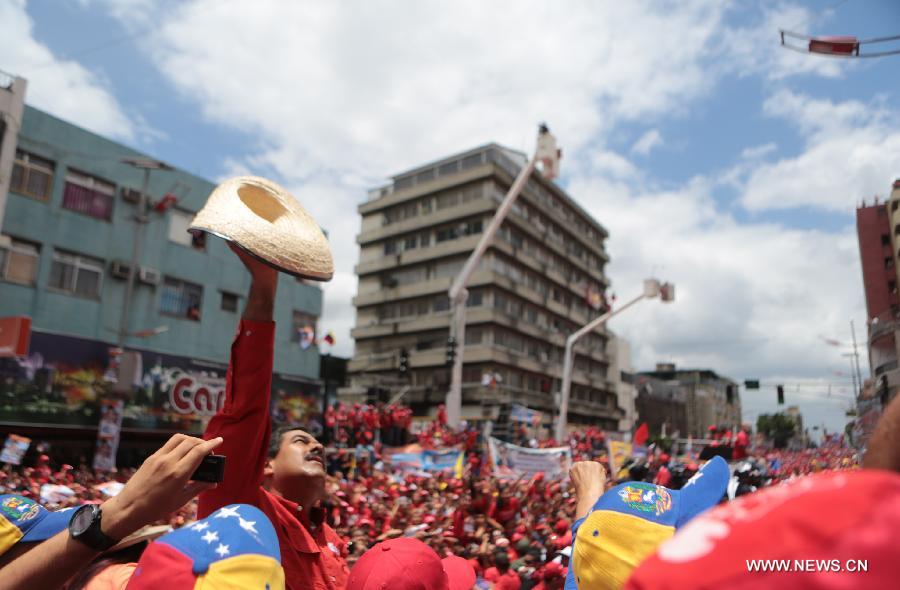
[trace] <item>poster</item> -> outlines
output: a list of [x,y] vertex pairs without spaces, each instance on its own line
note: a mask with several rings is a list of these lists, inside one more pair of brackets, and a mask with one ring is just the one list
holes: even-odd
[[500,478],[515,479],[523,476],[532,476],[540,471],[546,478],[553,479],[566,478],[572,461],[570,447],[559,447],[544,449],[535,449],[522,447],[491,437],[489,441],[489,453],[495,476]]
[[0,461],[14,465],[20,465],[22,460],[30,445],[32,439],[14,434],[10,434],[6,441],[0,457]]
[[123,414],[123,400],[102,400],[101,405],[101,415],[98,430],[97,444],[94,457],[93,469],[103,471],[111,471],[115,469],[117,452],[118,448]]
[[617,474],[626,462],[632,455],[632,444],[628,442],[609,440],[608,445],[610,469],[611,473]]
[[[218,362],[149,351],[136,351],[141,358],[120,355],[103,342],[33,330],[29,355],[22,358],[0,358],[0,396],[9,401],[0,407],[0,422],[63,426],[96,427],[100,420],[102,400],[112,398],[118,385],[126,386],[121,427],[128,429],[186,433],[200,435],[208,421],[224,403],[227,357]],[[320,412],[322,388],[318,380],[301,376],[274,373],[272,382],[273,412],[276,420],[306,425],[308,420]]]
[[417,444],[397,449],[395,452],[386,453],[386,459],[394,469],[428,474],[448,470],[455,470],[462,454],[460,450],[451,448],[447,449],[423,450]]
[[510,415],[510,420],[517,422],[537,425],[541,423],[542,417],[542,413],[518,404],[512,404]]

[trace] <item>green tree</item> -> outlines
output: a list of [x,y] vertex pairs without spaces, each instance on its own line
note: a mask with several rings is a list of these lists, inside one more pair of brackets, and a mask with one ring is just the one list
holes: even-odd
[[763,434],[766,438],[770,440],[776,448],[784,448],[796,432],[796,423],[793,418],[783,413],[777,413],[773,414],[763,414],[758,417],[757,424],[757,431]]

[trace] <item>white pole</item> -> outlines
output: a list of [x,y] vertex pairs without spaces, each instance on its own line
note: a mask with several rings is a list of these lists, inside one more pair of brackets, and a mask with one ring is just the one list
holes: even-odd
[[566,435],[568,406],[570,397],[571,377],[574,360],[574,345],[580,338],[596,329],[610,319],[634,305],[645,298],[650,298],[658,296],[660,291],[660,285],[658,281],[651,279],[644,282],[644,292],[629,301],[616,310],[612,310],[596,318],[568,337],[566,342],[560,408],[557,420],[555,436],[557,442],[561,444]]
[[451,383],[446,402],[448,425],[454,429],[459,427],[461,416],[462,392],[462,375],[465,340],[465,323],[467,291],[466,286],[491,241],[534,170],[537,158],[533,157],[520,172],[494,216],[475,249],[470,255],[459,275],[455,279],[448,293],[452,311],[453,323],[451,334],[456,343],[456,354],[451,373]]

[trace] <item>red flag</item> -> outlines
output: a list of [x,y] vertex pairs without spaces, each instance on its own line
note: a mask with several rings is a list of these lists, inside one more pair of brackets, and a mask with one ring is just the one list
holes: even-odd
[[646,421],[638,427],[633,436],[633,444],[642,446],[647,440],[649,436],[649,431]]

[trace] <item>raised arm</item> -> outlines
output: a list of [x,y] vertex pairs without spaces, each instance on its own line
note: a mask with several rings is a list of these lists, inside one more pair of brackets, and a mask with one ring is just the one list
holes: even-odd
[[875,430],[870,439],[863,460],[863,467],[869,469],[879,469],[900,472],[900,395],[897,395],[887,407],[879,420]]
[[232,248],[251,273],[252,280],[247,302],[232,348],[226,383],[226,398],[223,407],[209,422],[203,438],[223,437],[226,441],[218,452],[226,456],[224,480],[217,488],[201,494],[198,512],[198,518],[204,518],[219,508],[232,503],[256,504],[267,454],[267,447],[271,429],[270,400],[274,346],[274,329],[273,314],[278,275],[277,271],[233,246]]
[[[147,459],[118,495],[101,504],[100,531],[117,542],[145,525],[160,519],[177,510],[199,492],[216,484],[188,481],[205,456],[216,449],[222,442],[221,438],[206,441],[177,433],[159,450]],[[0,567],[0,590],[31,590],[41,588],[57,588],[91,562],[100,552],[71,537],[69,531],[62,531]]]

